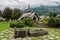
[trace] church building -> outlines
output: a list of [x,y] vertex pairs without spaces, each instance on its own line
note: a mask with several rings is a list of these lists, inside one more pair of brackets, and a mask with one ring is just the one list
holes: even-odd
[[37,14],[34,12],[32,12],[31,8],[30,10],[30,5],[28,5],[28,12],[27,12],[23,14],[22,15],[18,20],[21,20],[25,18],[31,18],[35,21],[39,21],[37,20],[39,19]]

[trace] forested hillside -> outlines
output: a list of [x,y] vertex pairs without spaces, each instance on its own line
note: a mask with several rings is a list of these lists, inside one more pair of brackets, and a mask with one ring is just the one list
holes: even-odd
[[[56,11],[59,16],[60,14],[60,5],[56,6],[45,6],[41,5],[40,7],[31,8],[32,11],[37,13],[39,15],[49,15],[49,12],[53,10],[54,11]],[[26,13],[27,10],[28,9],[24,10]]]

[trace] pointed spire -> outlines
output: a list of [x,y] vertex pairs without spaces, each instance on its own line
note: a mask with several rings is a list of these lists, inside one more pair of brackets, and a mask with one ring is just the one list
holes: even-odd
[[28,10],[30,10],[30,3],[28,6]]
[[28,12],[30,12],[31,11],[30,6],[30,0],[29,0],[28,7]]

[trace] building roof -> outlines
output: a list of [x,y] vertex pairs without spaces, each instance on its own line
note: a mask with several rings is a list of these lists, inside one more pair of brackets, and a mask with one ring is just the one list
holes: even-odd
[[36,14],[33,12],[29,12],[24,14],[17,20],[19,20],[23,18],[30,17],[34,17],[32,16]]

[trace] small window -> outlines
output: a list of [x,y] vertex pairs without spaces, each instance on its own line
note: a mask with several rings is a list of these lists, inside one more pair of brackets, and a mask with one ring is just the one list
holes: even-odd
[[36,17],[33,17],[33,20],[36,21]]

